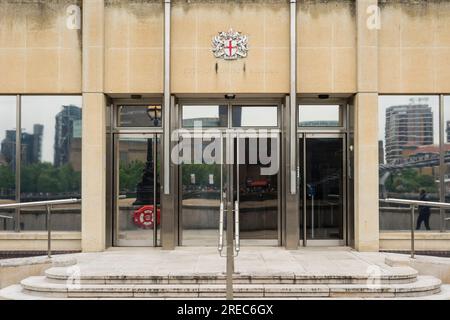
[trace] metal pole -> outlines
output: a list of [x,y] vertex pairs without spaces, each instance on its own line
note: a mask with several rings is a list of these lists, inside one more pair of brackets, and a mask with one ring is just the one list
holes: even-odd
[[164,108],[163,112],[164,126],[164,130],[166,134],[164,134],[164,142],[163,146],[164,152],[164,168],[163,172],[164,176],[164,194],[169,195],[171,190],[170,181],[171,176],[170,167],[170,126],[171,104],[170,71],[170,58],[171,52],[170,48],[171,40],[170,36],[171,28],[171,0],[165,0],[164,3]]
[[51,258],[51,206],[49,205],[46,206],[47,214],[47,233],[48,240],[47,238],[48,246],[48,258]]
[[234,259],[233,236],[233,205],[231,201],[228,201],[227,220],[227,265],[226,270],[227,274],[226,285],[226,296],[227,300],[233,300],[233,283],[234,263]]
[[415,206],[413,205],[411,205],[411,258],[414,259],[415,257],[415,241],[414,243],[415,237]]
[[290,194],[294,196],[297,192],[297,173],[296,152],[297,116],[296,118],[297,112],[297,61],[297,7],[296,0],[291,0],[290,3],[290,102],[290,130],[289,134],[290,152],[289,156],[290,170],[289,174],[290,176]]
[[[227,200],[227,261],[226,270],[227,274],[226,279],[226,300],[233,300],[234,297],[233,292],[233,284],[234,262],[233,234],[233,193],[233,159],[234,155],[228,154],[228,164],[228,184],[227,193],[228,191]],[[233,142],[231,134],[227,134],[227,152],[232,154],[233,150]]]

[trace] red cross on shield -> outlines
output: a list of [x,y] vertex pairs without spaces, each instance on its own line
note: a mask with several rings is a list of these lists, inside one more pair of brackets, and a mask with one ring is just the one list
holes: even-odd
[[224,41],[226,44],[224,49],[225,54],[227,57],[231,57],[235,55],[237,52],[237,42],[234,40],[230,40],[232,39]]

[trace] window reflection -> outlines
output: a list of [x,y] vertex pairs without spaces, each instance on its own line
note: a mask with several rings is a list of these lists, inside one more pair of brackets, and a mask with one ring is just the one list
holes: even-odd
[[[79,198],[81,194],[81,130],[82,122],[81,96],[23,96],[22,100],[21,119],[22,124],[21,137],[21,202],[42,201],[71,198]],[[52,226],[54,230],[66,231],[81,230],[81,224],[80,205],[73,205],[57,206],[52,212]],[[21,230],[45,230],[45,210],[41,208],[31,208],[21,210]]]
[[119,114],[119,127],[162,127],[162,109],[161,105],[151,105],[139,106],[133,105],[131,106],[120,106],[118,116]]
[[[444,179],[445,193],[445,202],[450,203],[450,96],[445,96],[444,99],[444,116],[443,114],[444,124],[443,132],[444,138],[444,151],[445,173],[443,179]],[[446,220],[445,225],[445,229],[448,230],[450,226],[450,221]],[[450,217],[450,210],[445,210],[446,214],[445,217],[448,218]]]
[[182,123],[183,127],[187,128],[200,127],[227,127],[228,123],[228,110],[227,106],[211,105],[209,106],[205,105],[200,106],[183,106],[182,111]]
[[233,106],[232,117],[233,127],[278,127],[278,106]]
[[341,115],[341,109],[339,105],[299,105],[299,126],[304,127],[335,127],[342,126]]
[[[0,150],[0,204],[7,204],[15,201],[15,189],[16,147],[16,97],[12,96],[0,96],[0,141],[1,145]],[[14,224],[12,220],[0,219],[0,230],[13,230]],[[14,216],[14,210],[2,210],[0,214],[6,216]]]
[[[433,201],[439,201],[439,164],[440,160],[439,127],[439,96],[382,96],[379,100],[379,166],[380,198],[394,198]],[[380,202],[380,230],[410,230],[410,209]],[[432,209],[426,222],[429,222],[430,229],[436,230],[440,229],[440,214],[438,209]],[[426,229],[427,223],[420,225],[422,231]]]

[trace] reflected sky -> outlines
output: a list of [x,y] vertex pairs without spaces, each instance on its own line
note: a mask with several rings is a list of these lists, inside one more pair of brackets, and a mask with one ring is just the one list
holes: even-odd
[[16,109],[16,96],[0,96],[0,144],[5,138],[6,130],[14,130],[16,126],[16,115],[15,117]]
[[217,105],[215,106],[183,106],[183,119],[185,120],[189,119],[204,118],[218,118],[219,116],[219,106]]
[[327,123],[328,122],[331,124],[336,123],[338,126],[340,119],[340,105],[300,105],[299,110],[299,124],[302,125],[306,123],[321,122]]

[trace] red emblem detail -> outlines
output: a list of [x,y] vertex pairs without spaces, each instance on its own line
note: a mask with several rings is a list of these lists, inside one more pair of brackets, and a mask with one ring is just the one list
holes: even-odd
[[[148,205],[140,208],[134,212],[133,216],[133,220],[134,224],[140,228],[145,229],[153,229],[154,227],[154,206],[152,205]],[[160,223],[160,210],[158,207],[156,217],[156,222],[159,227]]]

